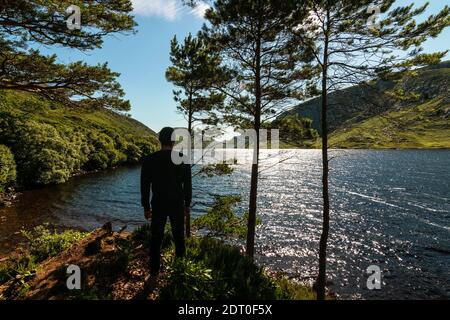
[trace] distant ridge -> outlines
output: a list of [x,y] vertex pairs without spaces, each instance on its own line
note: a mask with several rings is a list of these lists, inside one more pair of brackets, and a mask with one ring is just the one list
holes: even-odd
[[[446,61],[437,65],[428,67],[421,70],[418,76],[405,81],[403,89],[407,92],[415,92],[421,96],[416,102],[400,102],[393,104],[383,92],[393,87],[393,83],[379,81],[373,90],[367,87],[355,86],[329,94],[330,105],[328,114],[330,131],[330,146],[338,148],[450,148],[450,115],[450,61]],[[313,119],[313,127],[321,133],[320,126],[320,98],[314,98],[295,107],[284,115],[296,114]]]

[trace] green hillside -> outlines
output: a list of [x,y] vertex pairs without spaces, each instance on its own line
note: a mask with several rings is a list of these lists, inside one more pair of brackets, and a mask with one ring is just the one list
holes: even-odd
[[65,182],[72,176],[81,172],[101,170],[124,164],[137,163],[144,156],[154,150],[157,145],[157,140],[154,132],[139,122],[127,116],[105,109],[91,111],[61,106],[30,94],[15,92],[0,92],[0,147],[0,162],[4,163],[13,156],[13,164],[9,161],[9,169],[2,168],[5,172],[13,172],[17,169],[16,179],[0,179],[0,189],[10,185],[29,186]]
[[[393,83],[379,81],[373,88],[358,86],[348,88],[329,95],[330,104],[328,113],[330,132],[330,146],[337,148],[450,148],[450,122],[450,62],[443,62],[441,64],[420,70],[417,77],[406,79],[402,85],[404,92],[418,94],[418,99],[414,101],[395,102],[386,95],[385,91],[393,87]],[[313,119],[313,127],[320,131],[320,100],[316,98],[306,102],[294,108],[286,114],[297,114]],[[320,147],[317,142],[314,147]]]
[[443,99],[435,99],[428,102],[415,106],[406,107],[399,110],[389,111],[382,114],[337,130],[332,133],[329,138],[329,144],[331,148],[444,148],[450,148],[450,103],[444,103]]

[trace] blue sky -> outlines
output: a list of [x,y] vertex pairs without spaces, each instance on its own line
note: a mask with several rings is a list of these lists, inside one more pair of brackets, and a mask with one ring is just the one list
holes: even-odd
[[[181,0],[133,0],[136,18],[138,25],[136,35],[117,35],[106,38],[102,49],[86,53],[74,50],[65,49],[41,48],[45,53],[58,53],[59,61],[66,63],[79,60],[83,60],[90,64],[108,62],[111,69],[122,74],[119,79],[132,105],[131,113],[134,118],[142,122],[157,132],[164,126],[185,126],[185,121],[181,115],[176,112],[176,104],[173,100],[172,92],[173,86],[165,80],[165,71],[169,64],[170,41],[175,34],[181,40],[190,32],[195,34],[201,27],[203,23],[202,13],[207,6],[203,5],[195,10],[182,6]],[[444,50],[449,49],[450,35],[450,29],[446,29],[438,39],[429,40],[425,47],[426,51]],[[428,13],[435,13],[446,5],[450,4],[450,0],[440,1],[433,0],[430,5]],[[413,2],[420,5],[426,2],[425,0],[398,0],[399,5]]]

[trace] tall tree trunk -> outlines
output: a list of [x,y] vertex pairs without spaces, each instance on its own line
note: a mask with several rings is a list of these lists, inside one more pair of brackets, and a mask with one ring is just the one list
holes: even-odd
[[[328,65],[328,35],[325,36],[324,54],[322,70],[322,90],[321,113],[322,143],[322,180],[323,212],[323,222],[319,248],[319,271],[317,283],[317,300],[325,300],[326,280],[326,267],[327,247],[327,243],[329,231],[329,216],[330,208],[329,201],[328,178],[329,169],[328,164],[328,137],[327,114],[327,87]],[[329,20],[329,13],[328,15],[328,22]]]
[[[190,135],[191,139],[192,137],[192,130],[193,114],[192,109],[193,111],[192,100],[192,93],[190,93],[189,98],[189,103],[188,122],[188,131]],[[185,233],[187,239],[191,236],[191,216],[190,211],[186,214],[185,219]],[[190,143],[190,147],[192,147],[192,143]]]
[[259,132],[261,125],[261,55],[261,35],[258,29],[255,52],[256,57],[255,62],[255,119],[254,128],[256,131],[256,145],[254,146],[255,150],[253,157],[251,176],[250,194],[249,201],[249,209],[248,224],[246,248],[246,254],[253,259],[255,251],[255,236],[256,222],[257,200],[258,179],[259,169],[259,151],[260,139]]
[[251,177],[250,196],[249,201],[249,205],[248,228],[247,232],[246,253],[247,255],[252,258],[254,257],[255,247],[254,249],[255,243],[256,217],[257,205],[257,197],[259,162],[259,134],[257,129],[256,155],[255,153],[252,166]]

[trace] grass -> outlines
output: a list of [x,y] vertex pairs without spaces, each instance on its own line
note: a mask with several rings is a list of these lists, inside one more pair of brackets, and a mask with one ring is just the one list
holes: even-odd
[[[148,245],[151,234],[149,226],[145,225],[129,236],[119,237],[107,237],[100,240],[103,244],[99,251],[88,254],[86,250],[90,244],[98,240],[95,232],[90,235],[91,239],[80,248],[72,245],[87,235],[75,231],[53,232],[46,226],[38,227],[28,236],[32,243],[23,247],[22,253],[0,264],[0,287],[8,281],[7,290],[0,291],[1,299],[19,299],[37,296],[41,298],[52,297],[81,300],[111,299],[118,296],[117,289],[126,291],[128,287],[138,287],[148,271],[137,266],[147,264]],[[258,299],[307,300],[315,298],[312,288],[279,275],[271,276],[236,247],[229,245],[218,239],[207,237],[192,237],[187,240],[186,256],[182,259],[174,257],[174,245],[168,229],[163,247],[164,271],[162,275],[163,281],[155,298],[162,300],[193,300]],[[83,290],[68,293],[65,285],[66,275],[65,262],[68,255],[79,259],[83,272]],[[53,271],[43,278],[42,265],[52,265]],[[64,251],[59,258],[47,260],[61,251]],[[138,270],[142,277],[135,277]],[[46,290],[43,283],[51,286]],[[119,287],[114,284],[120,282]],[[70,246],[70,250],[64,252]]]
[[95,128],[102,131],[108,131],[123,135],[129,135],[137,137],[147,137],[155,139],[155,133],[150,129],[141,123],[129,117],[125,114],[121,114],[106,109],[88,110],[73,108],[67,108],[60,105],[56,106],[52,103],[41,99],[30,94],[21,92],[0,92],[0,109],[9,112],[17,117],[24,118],[31,118],[37,122],[44,123],[56,126],[66,125],[70,127],[81,127],[87,129]]
[[54,256],[70,247],[74,243],[85,237],[88,233],[71,230],[67,230],[61,233],[50,230],[47,224],[35,227],[32,231],[22,231],[23,236],[28,240],[29,244],[28,250],[31,256],[38,262],[40,262],[50,257]]
[[24,236],[28,239],[28,244],[20,246],[20,252],[0,264],[0,285],[12,280],[17,281],[13,295],[17,297],[23,297],[28,291],[29,287],[27,282],[34,278],[39,267],[39,263],[48,258],[52,257],[65,250],[78,241],[87,235],[87,233],[69,230],[58,233],[49,229],[47,225],[37,227],[29,232],[23,232]]
[[[329,95],[330,104],[328,109],[329,143],[330,148],[383,149],[425,149],[450,148],[449,132],[450,132],[449,98],[450,61],[446,61],[436,65],[421,69],[416,77],[407,78],[402,84],[406,92],[418,94],[422,99],[418,102],[407,101],[394,103],[381,91],[390,88],[395,84],[381,82],[377,84],[378,90],[373,91],[361,86],[351,87]],[[292,109],[289,113],[296,113],[313,119],[313,126],[320,131],[320,102],[318,98],[306,102]],[[321,148],[321,143],[320,139],[311,145],[312,148]],[[285,148],[290,146],[288,144],[280,143]],[[376,105],[368,102],[377,101]]]
[[173,258],[173,253],[169,253],[168,264],[167,284],[161,289],[159,299],[179,300],[206,300],[251,299],[310,300],[315,298],[312,288],[306,285],[294,282],[282,276],[273,277],[268,275],[263,268],[255,264],[253,260],[243,254],[235,247],[228,245],[217,239],[206,237],[202,238],[191,238],[187,243],[187,253],[184,259]]
[[[238,248],[227,244],[217,238],[205,237],[192,237],[187,240],[186,258],[182,259],[174,258],[174,246],[170,229],[166,229],[163,245],[163,255],[166,267],[166,284],[160,289],[159,300],[202,300],[235,299],[271,299],[294,300],[310,300],[315,299],[315,294],[310,286],[292,281],[281,275],[270,276],[252,260],[240,252]],[[239,231],[244,224],[236,222],[237,218],[231,210],[235,200],[233,196],[216,199],[216,205],[211,208],[206,219],[198,220],[193,225],[207,226],[212,236],[238,237],[242,235]],[[150,225],[146,224],[135,230],[130,239],[137,245],[149,246],[151,235]]]
[[299,283],[282,276],[278,276],[280,277],[275,278],[275,284],[278,290],[278,298],[285,300],[316,300],[316,294],[312,288],[301,283]]
[[[444,116],[449,111],[450,105],[443,103],[442,99],[435,99],[417,106],[406,107],[399,110],[389,111],[381,115],[366,120],[360,123],[352,124],[345,128],[336,131],[331,134],[329,138],[329,144],[330,148],[381,149],[427,149],[450,148],[450,139],[448,139],[450,128],[450,118]],[[320,147],[317,143],[316,147]]]

